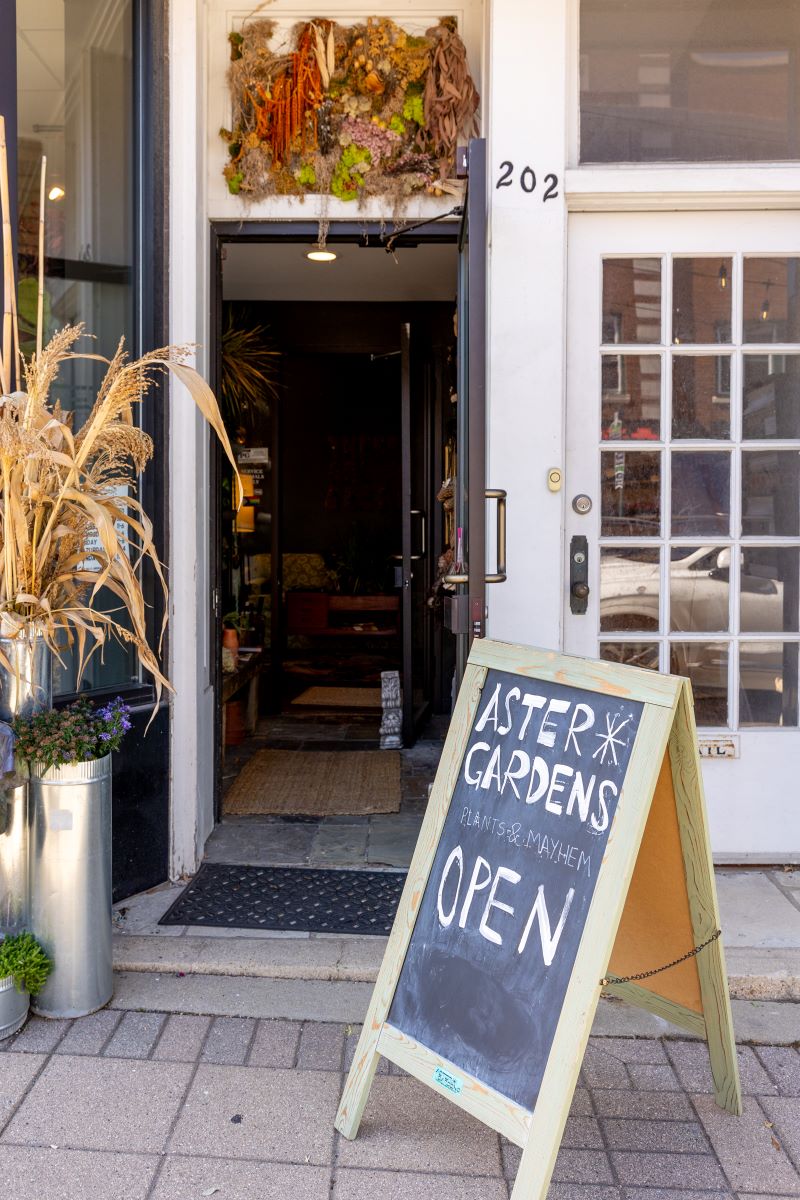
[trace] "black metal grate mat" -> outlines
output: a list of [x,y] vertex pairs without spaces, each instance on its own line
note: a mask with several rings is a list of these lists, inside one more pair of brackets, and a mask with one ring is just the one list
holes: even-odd
[[163,925],[185,925],[306,932],[351,933],[384,935],[390,932],[406,876],[406,872],[260,867],[206,863],[158,922]]

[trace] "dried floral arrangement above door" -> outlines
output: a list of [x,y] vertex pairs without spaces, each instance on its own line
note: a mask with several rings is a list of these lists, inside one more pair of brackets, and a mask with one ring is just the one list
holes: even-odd
[[252,20],[230,35],[231,51],[229,82],[233,105],[233,130],[221,130],[231,155],[224,171],[229,190],[253,202],[273,194],[328,194],[346,202],[378,195],[391,198],[395,208],[412,193],[440,194],[459,190],[454,181],[456,142],[475,133],[479,98],[467,64],[466,50],[453,17],[444,18],[422,36],[412,36],[389,18],[370,17],[366,23],[345,27],[326,19],[297,24],[287,45],[276,46],[276,22],[268,19]]

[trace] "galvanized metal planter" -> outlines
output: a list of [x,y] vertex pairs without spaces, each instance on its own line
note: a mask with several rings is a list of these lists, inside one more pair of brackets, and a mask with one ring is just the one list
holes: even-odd
[[[0,932],[14,934],[30,928],[29,893],[29,832],[27,784],[21,783],[0,793]],[[52,655],[41,633],[27,631],[12,637],[6,635],[9,627],[0,619],[0,658],[4,657],[9,665],[0,664],[0,721],[10,723],[15,716],[31,716],[50,707],[52,696]]]
[[48,769],[33,763],[29,788],[30,828],[30,926],[55,965],[49,980],[33,1001],[33,1012],[48,1017],[78,1017],[95,1011],[109,1002],[113,993],[111,912],[112,894],[111,861],[111,754],[99,759]]
[[8,627],[0,623],[0,650],[11,667],[0,664],[0,721],[9,722],[16,716],[29,717],[50,707],[52,700],[52,655],[41,633],[33,631],[21,633],[14,637],[4,636]]
[[11,1036],[23,1026],[27,1017],[29,1009],[29,996],[27,992],[19,992],[16,987],[12,976],[0,977],[0,1041]]
[[0,932],[7,935],[19,933],[29,929],[28,838],[28,784],[22,781],[18,786],[5,789],[0,794]]

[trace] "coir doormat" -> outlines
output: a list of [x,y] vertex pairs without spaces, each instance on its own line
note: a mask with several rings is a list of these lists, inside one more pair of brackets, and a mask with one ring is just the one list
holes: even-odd
[[311,816],[354,815],[398,812],[401,800],[401,759],[397,750],[369,751],[309,751],[267,749],[259,751],[245,764],[224,798],[224,812],[229,815],[274,814],[288,816],[306,815]]
[[163,925],[183,925],[304,932],[346,933],[384,935],[389,934],[405,880],[407,872],[264,867],[204,863],[194,878],[158,922]]

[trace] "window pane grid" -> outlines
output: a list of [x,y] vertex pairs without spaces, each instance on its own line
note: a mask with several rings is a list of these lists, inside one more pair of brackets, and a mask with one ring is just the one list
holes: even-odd
[[[752,436],[753,429],[778,429],[795,398],[795,373],[784,359],[800,355],[800,343],[754,340],[744,310],[745,255],[738,253],[718,256],[672,255],[629,260],[634,264],[661,261],[661,341],[609,342],[602,346],[603,356],[660,357],[660,436],[653,437],[654,414],[647,429],[615,412],[616,433],[608,425],[614,402],[606,392],[600,439],[605,485],[601,502],[606,521],[599,543],[604,573],[606,615],[599,637],[601,655],[622,660],[667,670],[676,665],[694,678],[699,724],[709,728],[797,727],[797,679],[800,648],[800,556],[800,525],[795,515],[793,456],[800,456],[800,438]],[[683,333],[705,332],[712,318],[719,329],[719,342],[674,342],[673,318],[682,322]],[[655,531],[652,494],[647,496],[647,465],[658,460],[660,524]],[[730,296],[703,309],[703,295],[722,278]],[[632,328],[636,278],[635,268],[628,275],[627,327]],[[657,551],[661,560],[657,599],[647,565]],[[608,488],[613,460],[615,484],[633,494],[625,502]],[[680,303],[672,304],[676,261],[681,277]],[[749,433],[744,427],[744,398],[749,379]],[[781,320],[790,328],[793,310],[782,301]],[[631,514],[623,521],[610,512],[613,503]],[[623,259],[613,263],[619,280],[623,275]],[[761,311],[765,321],[771,307],[764,300]],[[612,379],[612,366],[606,365],[606,382]],[[674,622],[696,628],[670,628]],[[636,516],[643,502],[646,518]],[[682,404],[683,424],[675,415]]]

